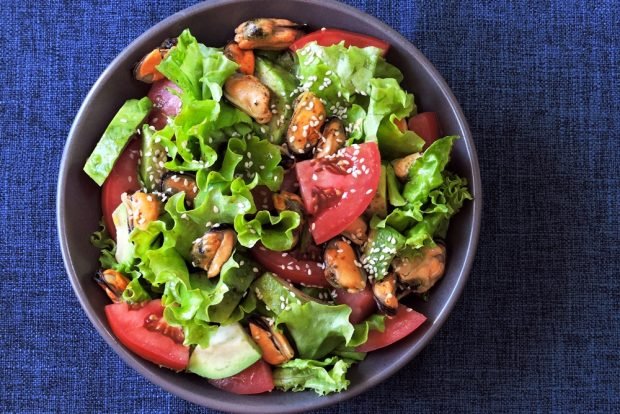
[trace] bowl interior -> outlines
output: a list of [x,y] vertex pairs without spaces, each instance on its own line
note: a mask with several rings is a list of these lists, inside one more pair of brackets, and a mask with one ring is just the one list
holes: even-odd
[[[437,331],[459,296],[471,267],[478,237],[480,213],[480,179],[475,149],[464,117],[454,97],[441,77],[419,51],[394,31],[381,22],[350,7],[330,1],[311,0],[227,0],[202,3],[174,15],[153,27],[124,50],[103,73],[85,100],[75,120],[65,147],[58,188],[58,221],[60,240],[66,267],[76,294],[93,324],[103,337],[124,360],[154,383],[192,402],[227,411],[279,412],[302,411],[334,403],[355,395],[385,379],[416,355]],[[418,108],[437,112],[444,132],[461,136],[454,149],[450,169],[466,177],[476,201],[466,204],[461,212],[453,219],[447,241],[449,256],[446,275],[434,289],[428,302],[416,302],[414,306],[428,317],[428,321],[411,336],[384,350],[369,354],[364,362],[353,367],[350,374],[351,385],[348,391],[320,398],[312,392],[296,393],[275,392],[258,396],[232,396],[210,386],[207,381],[194,375],[176,374],[139,359],[119,344],[109,330],[103,309],[109,301],[92,280],[97,264],[98,251],[88,243],[90,234],[97,229],[100,216],[100,190],[82,171],[83,165],[112,116],[126,99],[144,96],[149,87],[132,79],[130,70],[135,62],[166,38],[178,35],[185,28],[189,28],[198,39],[210,46],[221,46],[231,39],[234,28],[242,21],[261,16],[287,18],[309,24],[312,28],[335,27],[360,32],[387,40],[392,46],[387,59],[400,68],[405,75],[404,87],[415,94]]]

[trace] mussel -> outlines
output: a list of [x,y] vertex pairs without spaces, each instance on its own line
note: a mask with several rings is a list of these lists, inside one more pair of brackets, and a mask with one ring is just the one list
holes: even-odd
[[192,264],[206,271],[209,278],[217,276],[225,262],[229,259],[232,254],[236,241],[236,233],[231,229],[225,229],[221,230],[212,230],[208,231],[201,237],[194,241],[191,252]]
[[154,49],[145,55],[134,67],[133,72],[135,79],[147,83],[151,83],[165,79],[164,75],[157,70],[157,66],[166,58],[170,51],[177,43],[177,38],[168,38],[159,47]]
[[162,204],[158,197],[154,194],[146,193],[138,191],[128,196],[124,194],[121,198],[127,207],[131,220],[131,228],[137,227],[142,230],[146,229],[150,222],[157,220],[161,211]]
[[250,319],[249,324],[251,335],[254,340],[261,349],[263,359],[268,363],[272,365],[280,365],[292,359],[295,354],[293,349],[285,335],[276,328],[271,321],[263,317],[257,316]]
[[115,303],[121,303],[121,297],[129,282],[129,281],[123,274],[116,270],[112,269],[107,269],[105,270],[99,270],[95,276],[95,280],[99,286],[103,289],[109,298]]
[[316,147],[315,158],[322,158],[333,154],[344,145],[346,138],[346,132],[342,121],[339,118],[335,117],[327,121],[323,129],[322,134],[319,139]]
[[299,28],[303,26],[287,19],[267,18],[259,18],[244,22],[235,29],[235,40],[241,49],[285,50],[294,42],[304,34]]
[[394,169],[395,174],[399,179],[404,180],[408,177],[410,167],[421,155],[421,153],[413,153],[409,155],[402,158],[399,158],[392,161],[392,165]]
[[393,269],[400,282],[409,286],[412,291],[419,293],[427,292],[443,275],[445,270],[446,256],[446,246],[440,243],[432,247],[423,247],[413,255],[401,256],[397,256],[392,263]]
[[358,217],[348,226],[340,234],[345,237],[357,245],[363,245],[368,239],[368,227],[366,223],[362,217]]
[[366,286],[366,281],[367,277],[353,247],[343,239],[337,238],[331,240],[327,245],[324,252],[325,275],[328,282],[335,287],[345,289],[352,293],[363,290]]
[[321,135],[320,131],[325,121],[326,113],[324,105],[320,99],[311,92],[308,91],[301,94],[296,100],[294,110],[288,130],[286,134],[288,147],[291,153],[299,155],[307,153],[314,149]]
[[253,118],[260,124],[265,124],[271,121],[273,115],[270,108],[270,91],[266,86],[261,83],[259,79],[252,75],[246,75],[237,73],[230,76],[226,81],[224,87],[224,95],[230,102]]
[[195,176],[188,174],[183,174],[175,172],[167,172],[162,178],[160,187],[160,191],[168,197],[180,192],[185,192],[185,202],[188,206],[192,206],[195,198],[198,192]]
[[396,292],[396,276],[392,273],[390,273],[380,281],[375,281],[373,285],[373,295],[380,311],[385,314],[391,316],[396,314],[399,304]]

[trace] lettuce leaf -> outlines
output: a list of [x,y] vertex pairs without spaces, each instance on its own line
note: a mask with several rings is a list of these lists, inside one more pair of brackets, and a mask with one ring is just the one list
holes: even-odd
[[220,101],[222,94],[222,86],[227,78],[237,70],[238,65],[226,57],[220,49],[210,48],[198,42],[187,28],[177,37],[177,45],[171,49],[168,56],[156,67],[161,73],[181,88],[184,93],[197,100],[210,99]]
[[140,282],[140,278],[135,278],[128,284],[122,294],[122,300],[130,304],[139,303],[150,300],[151,298],[150,294],[146,291]]
[[[355,333],[355,329],[348,319],[352,309],[346,305],[330,306],[311,301],[303,304],[292,303],[277,316],[276,325],[285,324],[295,342],[301,358],[310,359],[316,359],[324,357],[336,348],[350,343]],[[355,337],[356,343],[360,340]]]
[[[227,104],[209,100],[196,100],[184,98],[181,110],[171,125],[171,131],[164,130],[167,136],[174,135],[174,140],[168,139],[163,141],[171,160],[165,164],[166,169],[174,171],[194,171],[212,166],[218,158],[217,150],[220,143],[226,141],[229,137],[223,130],[240,127],[245,125],[249,128],[252,123],[251,118],[243,112]],[[228,131],[233,135],[234,131]]]
[[227,148],[224,156],[220,173],[227,179],[231,180],[235,177],[242,176],[246,182],[254,183],[254,185],[265,185],[272,191],[277,191],[280,187],[283,178],[284,170],[279,164],[281,160],[281,153],[280,148],[267,140],[256,137],[248,137],[244,138],[229,138]]
[[427,211],[422,220],[406,232],[406,245],[413,248],[420,248],[426,245],[432,245],[434,237],[445,238],[447,234],[450,218],[460,210],[465,200],[472,200],[473,198],[467,188],[467,180],[463,178],[448,172],[444,172],[442,185],[431,193],[425,210]]
[[178,193],[171,197],[166,204],[165,209],[170,215],[174,224],[165,233],[166,243],[173,244],[183,258],[189,261],[191,248],[193,241],[204,234],[207,230],[215,225],[224,224],[232,224],[236,216],[256,212],[250,189],[240,177],[230,181],[217,172],[213,171],[200,170],[197,175],[197,184],[200,190],[194,201],[196,208],[187,211],[184,201],[185,193]]
[[273,374],[274,385],[279,388],[285,391],[302,391],[308,389],[314,390],[317,394],[322,395],[334,392],[339,392],[346,389],[350,383],[346,378],[346,373],[352,362],[341,359],[337,357],[330,357],[322,361],[309,359],[294,359],[274,369]]
[[245,310],[252,311],[252,307],[246,302],[243,309],[239,305],[251,283],[258,274],[258,269],[255,264],[240,253],[234,253],[223,266],[218,278],[208,278],[204,272],[188,274],[186,264],[177,261],[168,263],[169,269],[175,265],[177,278],[168,278],[162,299],[162,303],[166,306],[164,313],[166,319],[171,325],[180,326],[184,329],[186,345],[198,344],[202,346],[208,346],[209,339],[214,330],[214,323],[228,324],[241,320],[246,314]]
[[100,255],[99,260],[101,268],[105,269],[109,269],[111,268],[117,270],[118,263],[115,258],[116,243],[110,236],[102,219],[99,224],[99,229],[91,234],[90,243],[95,247],[100,250]]
[[[442,173],[450,158],[451,150],[454,142],[459,136],[446,136],[436,141],[427,148],[422,155],[411,165],[407,181],[400,196],[395,193],[391,193],[390,198],[399,201],[404,200],[406,204],[391,211],[386,218],[377,224],[378,227],[390,226],[401,232],[423,220],[423,206],[427,201],[432,191],[443,183]],[[391,190],[395,190],[394,180],[392,180]],[[388,178],[388,186],[390,181]]]
[[414,132],[410,130],[403,132],[396,126],[395,122],[398,118],[393,114],[388,118],[384,118],[380,124],[377,132],[378,142],[383,160],[391,160],[409,155],[413,153],[422,151],[425,141]]
[[248,220],[242,215],[238,215],[234,220],[234,227],[237,234],[239,243],[243,246],[251,248],[259,241],[266,247],[271,250],[278,251],[286,251],[292,248],[294,240],[294,230],[300,226],[301,218],[297,212],[289,211],[280,212],[277,216],[272,216],[269,211],[261,210],[252,219]]
[[385,79],[374,79],[370,80],[370,90],[369,94],[370,100],[366,117],[364,121],[364,132],[366,136],[366,140],[375,140],[378,138],[381,146],[381,139],[386,137],[378,136],[379,127],[382,121],[387,117],[401,119],[407,117],[414,111],[415,107],[413,95],[408,93],[401,88],[397,80],[392,78]]
[[348,47],[344,46],[344,42],[326,47],[320,46],[315,42],[311,42],[297,52],[299,63],[297,76],[302,83],[302,88],[311,91],[319,97],[331,103],[342,101],[350,102],[353,95],[359,93],[368,94],[369,83],[374,76],[378,61],[381,59],[381,50],[374,47],[359,48],[354,46]]

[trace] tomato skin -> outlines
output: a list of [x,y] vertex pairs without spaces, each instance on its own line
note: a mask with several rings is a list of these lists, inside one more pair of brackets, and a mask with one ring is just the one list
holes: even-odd
[[372,314],[373,314],[376,309],[376,302],[369,284],[365,289],[359,292],[351,293],[344,289],[336,289],[336,295],[334,299],[336,303],[348,305],[352,310],[349,320],[353,325],[363,321]]
[[414,331],[428,319],[423,315],[403,305],[400,305],[396,314],[391,318],[385,318],[385,328],[383,332],[372,330],[368,333],[368,341],[355,349],[359,352],[370,352],[387,346],[407,336]]
[[370,36],[338,29],[321,29],[302,37],[293,43],[289,48],[293,51],[303,48],[307,44],[315,40],[319,46],[330,46],[344,41],[345,47],[354,46],[362,48],[370,46],[376,47],[382,50],[382,56],[385,56],[389,49],[390,45],[384,41]]
[[[335,153],[334,158],[297,162],[296,169],[302,198],[307,213],[311,215],[310,222],[310,230],[317,245],[323,243],[339,234],[366,210],[373,198],[379,184],[381,169],[381,159],[378,146],[374,141],[344,148]],[[346,169],[337,166],[343,161],[348,162]],[[316,196],[323,193],[325,197]],[[358,171],[357,176],[352,171]]]
[[181,98],[169,90],[173,90],[181,94],[181,89],[171,81],[166,79],[159,81],[153,83],[147,95],[153,104],[154,111],[159,110],[164,115],[163,119],[166,120],[166,116],[175,116],[179,113],[181,106]]
[[163,307],[159,299],[147,302],[140,308],[130,308],[126,302],[106,305],[105,311],[110,328],[118,340],[129,349],[141,357],[158,365],[178,371],[184,370],[188,366],[189,356],[189,347],[175,342],[172,338],[154,330],[150,330],[145,327],[145,320],[148,316],[153,314],[163,319]]
[[436,112],[422,112],[410,118],[408,124],[408,128],[424,139],[427,148],[430,145],[439,138],[441,133]]
[[121,195],[124,193],[132,193],[140,189],[140,182],[138,178],[138,162],[140,155],[141,142],[137,139],[133,139],[127,146],[116,162],[114,166],[102,187],[102,194],[101,203],[104,222],[109,233],[112,238],[116,240],[116,230],[112,218],[112,214],[117,207],[121,204]]
[[270,367],[265,361],[261,359],[241,372],[233,376],[226,378],[214,380],[209,380],[209,383],[217,388],[236,394],[257,394],[272,391],[274,387],[272,372]]
[[[327,287],[331,286],[325,278],[323,268],[319,266],[319,263],[311,260],[298,260],[288,253],[272,251],[261,245],[256,245],[250,250],[252,257],[268,271],[273,273],[290,282],[302,284],[308,286]],[[310,275],[307,273],[310,269]]]

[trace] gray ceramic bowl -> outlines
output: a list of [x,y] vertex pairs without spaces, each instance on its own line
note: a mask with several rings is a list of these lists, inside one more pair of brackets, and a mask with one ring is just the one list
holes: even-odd
[[[481,206],[481,187],[478,162],[471,135],[460,107],[444,80],[425,57],[403,37],[380,21],[346,5],[327,0],[215,0],[193,6],[170,17],[153,27],[128,46],[109,66],[94,85],[78,112],[66,143],[59,176],[57,204],[58,228],[63,257],[74,290],[85,312],[104,339],[122,359],[148,379],[166,390],[194,403],[225,411],[278,413],[302,411],[334,404],[366,391],[392,375],[422,350],[443,324],[461,294],[472,265],[479,233]],[[369,354],[366,360],[352,368],[349,375],[352,383],[346,392],[320,397],[311,392],[295,393],[274,392],[255,396],[235,396],[211,387],[206,380],[194,375],[173,373],[141,359],[120,345],[111,332],[104,316],[104,307],[109,301],[91,278],[97,268],[98,251],[89,244],[89,234],[97,228],[100,215],[100,190],[82,171],[83,165],[112,116],[126,99],[145,96],[148,86],[132,80],[130,70],[133,64],[167,37],[176,36],[185,28],[190,28],[197,38],[213,46],[221,46],[232,37],[233,30],[241,21],[257,17],[280,17],[307,23],[313,28],[334,27],[363,33],[384,39],[392,45],[387,58],[404,72],[406,88],[415,93],[418,106],[438,113],[444,132],[461,136],[453,152],[450,169],[468,178],[474,197],[453,220],[447,242],[449,257],[446,275],[434,289],[428,302],[414,304],[429,320],[411,336],[386,349]]]

